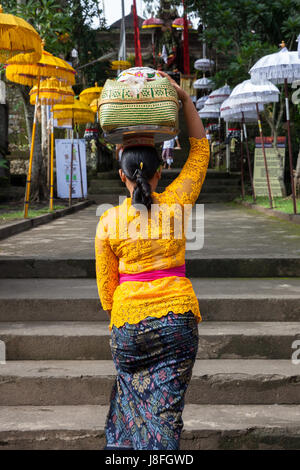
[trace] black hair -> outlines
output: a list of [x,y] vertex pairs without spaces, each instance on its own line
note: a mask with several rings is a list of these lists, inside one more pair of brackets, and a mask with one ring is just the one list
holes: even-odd
[[122,153],[121,162],[121,168],[128,179],[132,182],[136,182],[132,197],[132,204],[144,204],[149,210],[152,204],[151,189],[149,182],[157,171],[162,162],[155,147],[145,146],[133,146],[131,147],[126,147]]

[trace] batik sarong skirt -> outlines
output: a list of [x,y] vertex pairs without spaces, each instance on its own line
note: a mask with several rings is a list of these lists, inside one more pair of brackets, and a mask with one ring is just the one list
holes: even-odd
[[186,389],[190,381],[198,347],[198,329],[196,319],[192,312],[177,315],[171,312],[165,316],[160,318],[148,317],[137,324],[125,324],[118,328],[113,325],[110,343],[114,362],[117,370],[117,375],[111,395],[110,408],[106,422],[106,449],[124,448],[139,450],[175,450],[179,448],[179,442],[183,425],[182,414]]

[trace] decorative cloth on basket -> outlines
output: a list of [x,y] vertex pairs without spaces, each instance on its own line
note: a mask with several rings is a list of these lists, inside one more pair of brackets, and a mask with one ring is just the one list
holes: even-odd
[[127,83],[120,82],[113,80],[107,80],[102,93],[99,108],[99,119],[102,129],[106,132],[119,128],[131,126],[146,125],[156,126],[177,127],[179,105],[176,91],[167,78],[163,78],[146,82],[139,94],[135,97]]

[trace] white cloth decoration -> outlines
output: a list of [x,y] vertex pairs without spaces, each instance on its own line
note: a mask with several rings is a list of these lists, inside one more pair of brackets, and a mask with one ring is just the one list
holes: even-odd
[[6,87],[4,82],[0,80],[0,104],[5,104],[6,102]]

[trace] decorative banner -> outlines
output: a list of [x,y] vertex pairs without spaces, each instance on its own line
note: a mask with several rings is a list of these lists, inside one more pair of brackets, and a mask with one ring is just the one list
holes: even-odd
[[[56,167],[57,189],[57,195],[61,198],[69,198],[70,171],[71,167],[71,157],[72,139],[56,139],[55,143],[56,157]],[[79,151],[80,153],[81,168],[83,183],[83,189],[84,197],[87,197],[87,186],[86,163],[86,144],[84,139],[73,139],[73,153],[72,198],[82,198],[81,187],[81,176],[79,162]]]
[[194,96],[196,93],[194,89],[193,85],[195,81],[195,75],[185,75],[181,74],[180,77],[180,87],[183,88],[184,91],[190,95],[188,96]]
[[184,74],[189,75],[190,73],[190,63],[189,48],[188,27],[188,23],[186,11],[186,6],[184,0],[182,0],[183,7],[184,11],[184,28],[183,37],[184,65]]
[[[278,178],[281,172],[278,154],[281,156],[283,168],[285,164],[285,137],[278,137],[277,142],[277,149],[273,147],[273,137],[264,137],[264,142],[271,189],[273,196],[283,196]],[[265,168],[263,155],[261,138],[257,137],[255,144],[254,176],[254,185],[256,196],[268,196],[268,191]]]

